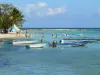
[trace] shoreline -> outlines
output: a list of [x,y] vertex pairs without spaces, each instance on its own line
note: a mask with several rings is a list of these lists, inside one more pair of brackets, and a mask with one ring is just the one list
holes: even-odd
[[16,34],[18,35],[14,34],[0,34],[0,40],[10,40],[19,39],[28,38],[30,37],[25,37],[25,34]]

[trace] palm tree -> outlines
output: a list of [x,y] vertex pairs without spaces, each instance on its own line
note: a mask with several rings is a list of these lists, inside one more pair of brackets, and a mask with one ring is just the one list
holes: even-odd
[[12,24],[11,25],[15,24],[19,26],[23,24],[22,23],[26,20],[24,20],[24,15],[22,15],[22,13],[16,8],[15,8],[10,12],[10,16],[9,14],[10,18],[9,16],[10,20],[12,21]]
[[4,29],[5,30],[14,25],[15,23],[17,26],[21,26],[24,22],[25,20],[24,19],[24,15],[21,13],[23,12],[21,12],[15,7],[11,4],[0,4],[0,28]]

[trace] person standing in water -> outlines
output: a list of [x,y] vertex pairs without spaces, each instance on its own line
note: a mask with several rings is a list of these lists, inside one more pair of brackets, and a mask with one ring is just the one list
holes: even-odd
[[57,43],[58,42],[54,41],[52,43],[52,47],[55,48]]
[[61,45],[62,41],[62,40],[60,40],[59,42]]
[[52,36],[53,38],[53,33]]
[[56,38],[58,38],[58,34],[56,34]]
[[27,31],[26,29],[25,36],[26,38],[27,36]]
[[43,39],[41,39],[40,42],[43,43]]

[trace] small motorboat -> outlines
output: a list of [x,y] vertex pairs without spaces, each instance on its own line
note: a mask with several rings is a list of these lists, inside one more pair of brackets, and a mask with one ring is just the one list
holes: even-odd
[[74,46],[72,47],[77,46],[84,46],[89,42],[87,41],[84,40],[80,41],[74,41],[66,42],[62,42],[58,44],[57,45],[57,46],[62,45],[62,46],[65,45]]
[[46,46],[46,44],[29,44],[24,46],[27,48],[42,48]]
[[61,46],[62,47],[73,47],[84,46],[89,42],[84,40],[80,41],[72,41],[64,42],[64,40],[62,40],[58,43],[54,41],[53,42],[53,43],[48,45],[51,47],[57,47]]
[[36,40],[32,41],[33,40],[29,40],[27,41],[14,41],[12,42],[14,46],[15,45],[26,44],[30,44],[38,42]]

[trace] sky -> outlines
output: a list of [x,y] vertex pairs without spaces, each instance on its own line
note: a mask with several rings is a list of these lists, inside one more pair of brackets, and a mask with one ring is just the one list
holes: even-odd
[[25,19],[26,21],[23,25],[24,28],[100,28],[100,0],[0,0],[0,3],[9,3],[14,5],[25,15]]

